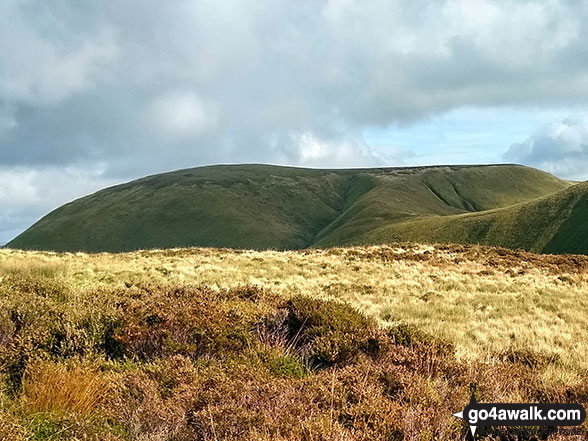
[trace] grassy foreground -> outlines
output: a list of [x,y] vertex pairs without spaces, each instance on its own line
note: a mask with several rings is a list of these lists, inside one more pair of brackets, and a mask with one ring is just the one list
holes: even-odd
[[[473,246],[394,246],[284,252],[195,249],[90,255],[0,250],[0,439],[214,440],[231,439],[271,440],[446,440],[465,439],[465,427],[451,415],[467,403],[469,382],[479,383],[479,401],[585,402],[588,395],[588,257],[552,256]],[[536,430],[499,430],[485,439],[584,439],[571,436],[552,435]]]

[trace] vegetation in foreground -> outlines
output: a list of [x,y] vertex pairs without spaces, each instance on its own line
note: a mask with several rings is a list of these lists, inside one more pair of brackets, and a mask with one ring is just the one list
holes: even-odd
[[[396,246],[282,253],[195,249],[95,255],[4,251],[0,253],[0,439],[220,440],[224,439],[283,440],[465,440],[466,427],[450,413],[461,409],[468,400],[468,383],[477,381],[480,401],[523,401],[586,402],[588,391],[586,367],[576,355],[586,350],[585,327],[581,327],[586,305],[588,258],[577,256],[545,256],[479,247],[429,247]],[[534,429],[516,431],[499,429],[484,439],[578,439],[571,436],[553,435]],[[461,328],[450,332],[461,321],[475,333],[462,336]],[[504,340],[501,332],[510,328],[514,334]],[[527,327],[527,334],[521,337],[515,333]]]

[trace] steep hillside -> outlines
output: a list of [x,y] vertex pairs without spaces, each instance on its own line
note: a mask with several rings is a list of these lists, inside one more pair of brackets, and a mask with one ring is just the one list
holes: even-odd
[[258,165],[200,167],[152,176],[103,190],[65,205],[49,214],[7,245],[14,248],[68,251],[121,251],[145,248],[204,246],[264,249],[295,249],[313,246],[327,246],[349,243],[383,226],[428,216],[447,216],[505,207],[544,196],[567,187],[567,183],[541,171],[514,165],[480,166],[456,166],[331,170],[319,170]]
[[501,246],[538,252],[588,254],[588,181],[570,187],[554,194],[535,200],[500,209],[468,214],[440,217],[432,217],[390,225],[375,230],[355,239],[360,243],[384,243],[400,239],[421,242],[475,243]]
[[416,167],[391,171],[377,175],[374,185],[352,201],[337,219],[317,235],[314,246],[331,246],[355,243],[358,238],[380,227],[434,215],[443,216],[475,212],[510,206],[522,202],[536,199],[567,187],[569,184],[541,171],[521,166],[509,165],[497,166],[462,166]]
[[343,195],[348,184],[345,175],[311,170],[257,166],[227,167],[220,166],[184,170],[152,176],[103,190],[63,206],[51,213],[8,245],[12,247],[59,250],[118,251],[146,248],[191,246],[195,245],[208,246],[254,248],[300,248],[310,244],[315,233],[327,225],[344,205]]

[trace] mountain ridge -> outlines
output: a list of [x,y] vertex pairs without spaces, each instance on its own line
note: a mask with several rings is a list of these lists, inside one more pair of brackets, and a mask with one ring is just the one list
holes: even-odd
[[588,227],[584,225],[588,217],[588,182],[581,182],[550,195],[538,199],[520,203],[512,206],[474,213],[442,217],[434,217],[386,226],[374,231],[367,237],[357,239],[359,243],[385,243],[397,237],[412,241],[471,243],[505,247],[545,253],[588,254]]
[[64,205],[51,212],[6,245],[12,248],[64,251],[117,252],[145,248],[165,248],[197,246],[266,249],[292,249],[343,245],[364,240],[366,244],[386,239],[385,229],[411,222],[486,212],[536,200],[569,188],[571,184],[542,171],[514,164],[454,165],[336,169],[314,169],[256,164],[240,165],[218,165],[192,168],[152,175],[107,188]]

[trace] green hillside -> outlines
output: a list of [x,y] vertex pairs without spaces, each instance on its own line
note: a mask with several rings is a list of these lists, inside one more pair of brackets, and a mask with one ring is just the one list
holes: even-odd
[[419,167],[391,170],[378,174],[372,173],[372,186],[364,191],[349,204],[341,215],[316,236],[314,246],[333,246],[357,243],[359,238],[381,227],[431,216],[444,216],[468,213],[505,207],[522,202],[536,199],[566,188],[569,184],[544,172],[526,167],[514,165],[498,165],[496,166],[455,166]]
[[483,212],[440,217],[432,217],[385,226],[355,239],[360,243],[382,243],[398,240],[424,242],[476,243],[501,246],[538,252],[553,253],[567,253],[588,254],[588,182],[584,182],[539,199],[504,208]]
[[[65,205],[50,213],[8,244],[12,248],[57,250],[62,251],[124,251],[132,249],[204,246],[264,249],[295,249],[313,246],[328,246],[367,241],[378,242],[406,231],[407,238],[420,235],[411,227],[416,219],[452,219],[456,216],[507,207],[546,196],[567,188],[569,184],[544,172],[518,165],[458,166],[331,170],[322,170],[260,165],[235,165],[202,167],[155,175],[103,190]],[[387,231],[391,226],[398,226],[399,230]]]

